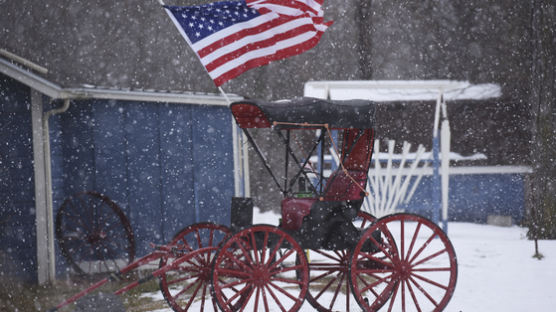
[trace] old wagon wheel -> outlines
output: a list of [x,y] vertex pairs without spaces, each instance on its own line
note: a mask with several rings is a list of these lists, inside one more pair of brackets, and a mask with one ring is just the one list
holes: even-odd
[[[225,237],[231,233],[228,227],[211,223],[197,223],[186,227],[177,233],[169,244],[173,249],[168,257],[161,258],[159,265],[160,268],[171,264],[173,260],[178,259],[187,254],[188,259],[180,259],[181,262],[176,270],[169,270],[160,277],[160,288],[163,295],[172,309],[177,312],[192,311],[218,311],[215,301],[210,292],[210,274],[215,253],[205,247],[215,247],[219,245]],[[193,253],[201,249],[206,250],[198,254]]]
[[[297,311],[304,301],[308,286],[308,270],[307,261],[303,250],[297,242],[287,233],[272,225],[256,225],[245,229],[235,234],[223,244],[215,259],[212,275],[213,290],[219,307],[224,311],[269,311],[277,309],[281,311]],[[298,270],[299,278],[295,277]]]
[[[310,250],[309,257],[309,287],[306,298],[309,303],[319,312],[338,311],[351,311],[350,307],[358,305],[351,294],[351,290],[348,276],[351,253],[349,250]],[[357,228],[362,229],[370,226],[377,218],[367,213],[359,211],[357,219],[353,222]]]
[[[457,277],[457,262],[454,249],[445,233],[433,222],[423,217],[411,214],[402,214],[389,215],[378,220],[364,233],[354,250],[350,266],[350,277],[352,289],[355,297],[360,306],[366,311],[378,311],[381,307],[388,311],[442,311],[450,299],[454,291]],[[361,248],[368,242],[372,243],[379,250],[371,251],[365,251]]]
[[71,265],[75,272],[82,274],[90,274],[104,272],[114,272],[132,262],[135,256],[135,243],[132,229],[128,219],[118,205],[105,195],[92,191],[88,191],[75,194],[67,198],[60,207],[56,215],[55,228],[56,237],[62,254]]

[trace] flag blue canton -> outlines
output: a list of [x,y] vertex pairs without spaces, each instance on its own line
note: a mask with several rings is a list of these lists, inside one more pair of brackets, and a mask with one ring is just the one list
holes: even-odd
[[182,27],[189,40],[194,43],[212,34],[228,27],[234,24],[250,20],[261,15],[256,10],[248,7],[245,1],[223,1],[197,6],[184,7],[170,6],[166,6],[173,14],[177,21]]

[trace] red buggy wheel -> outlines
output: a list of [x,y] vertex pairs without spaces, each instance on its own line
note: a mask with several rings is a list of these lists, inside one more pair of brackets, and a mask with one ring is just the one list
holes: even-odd
[[[310,250],[309,257],[309,287],[306,298],[309,303],[319,312],[338,311],[351,311],[351,307],[356,307],[357,303],[351,294],[350,282],[348,276],[351,253],[349,250]],[[354,220],[354,224],[357,228],[362,229],[370,226],[377,218],[367,213],[359,211],[357,220]]]
[[165,272],[160,278],[159,282],[161,291],[164,297],[172,309],[177,312],[192,311],[218,311],[216,304],[210,292],[210,275],[215,252],[215,248],[205,248],[208,247],[216,247],[230,234],[230,230],[226,226],[209,223],[199,223],[188,226],[177,233],[172,240],[169,245],[175,248],[168,256],[161,259],[159,265],[160,268],[171,264],[178,258],[180,262],[176,269]]
[[223,244],[215,259],[212,275],[213,290],[219,307],[224,311],[297,311],[303,303],[308,288],[308,269],[306,257],[299,244],[289,235],[275,226],[267,225],[256,225],[238,232]]
[[57,212],[55,223],[55,233],[62,254],[68,261],[76,272],[80,274],[89,274],[105,272],[117,272],[123,267],[132,262],[135,256],[135,246],[133,232],[129,221],[117,204],[105,195],[92,191],[73,194],[65,200]]
[[[454,249],[447,236],[438,226],[428,219],[412,214],[395,214],[380,219],[365,232],[354,250],[350,266],[350,277],[353,293],[360,306],[366,311],[442,311],[449,301],[454,291],[457,277],[457,262]],[[377,247],[378,251],[363,251],[362,247],[370,242]]]

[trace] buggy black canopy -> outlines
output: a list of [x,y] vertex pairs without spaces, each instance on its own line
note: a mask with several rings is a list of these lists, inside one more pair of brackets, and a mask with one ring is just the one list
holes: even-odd
[[347,128],[368,129],[373,128],[375,121],[375,117],[376,103],[366,100],[326,100],[314,98],[304,97],[272,102],[261,100],[256,100],[248,99],[232,103],[230,107],[238,125],[242,128],[267,128],[272,126],[274,122],[280,122],[276,126],[280,128],[299,128],[301,124],[305,123],[310,124],[328,124],[330,128],[337,128],[335,129]]

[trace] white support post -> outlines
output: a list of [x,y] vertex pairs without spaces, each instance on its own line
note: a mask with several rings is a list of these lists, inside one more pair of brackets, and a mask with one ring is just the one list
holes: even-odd
[[[250,187],[249,168],[248,147],[246,143],[247,139],[245,135],[237,125],[234,118],[232,116],[232,130],[233,146],[234,178],[234,196],[241,197],[250,197]],[[231,103],[229,97],[223,89],[219,86],[219,90],[226,100],[229,106]]]
[[441,177],[442,199],[442,220],[444,232],[448,233],[447,232],[448,209],[449,193],[449,174],[450,144],[451,136],[449,122],[447,114],[446,104],[443,100],[442,107],[443,117],[441,127]]
[[231,122],[232,128],[233,150],[233,156],[234,188],[234,196],[239,197],[243,195],[241,189],[242,189],[240,172],[241,172],[240,166],[241,162],[241,158],[240,154],[241,150],[240,143],[237,126],[233,117],[231,117],[232,121]]
[[55,272],[50,265],[50,254],[54,252],[48,248],[52,245],[49,242],[49,229],[52,225],[48,217],[46,170],[45,167],[45,154],[43,132],[43,107],[42,94],[32,89],[31,95],[32,132],[33,140],[34,170],[35,196],[35,212],[36,238],[37,246],[36,250],[37,254],[37,275],[39,286],[54,281]]
[[245,197],[251,197],[250,190],[250,178],[249,174],[250,170],[249,164],[248,149],[249,145],[247,143],[247,138],[245,134],[246,133],[241,132],[241,138],[240,142],[241,146],[240,145],[243,164],[242,168],[243,188],[243,192]]

